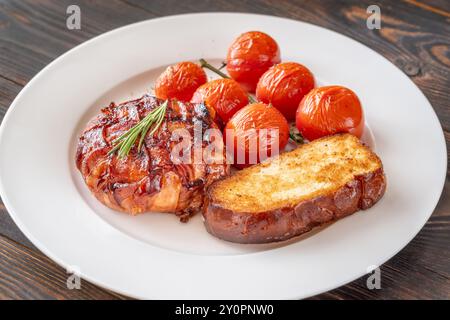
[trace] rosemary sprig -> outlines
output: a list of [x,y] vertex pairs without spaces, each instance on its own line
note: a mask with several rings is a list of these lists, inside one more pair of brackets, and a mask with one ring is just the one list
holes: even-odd
[[[221,68],[219,69],[215,67],[210,64],[204,59],[199,59],[200,64],[202,68],[206,68],[212,71],[222,77],[222,78],[231,79],[230,77],[221,71],[219,70],[226,66],[227,65],[223,63]],[[247,95],[250,103],[255,103],[257,102],[255,98],[249,94]]]
[[117,151],[118,157],[120,158],[127,157],[132,147],[136,142],[139,136],[138,151],[140,151],[142,147],[145,137],[149,131],[150,136],[158,129],[162,122],[164,118],[166,112],[168,101],[165,102],[147,114],[141,121],[131,128],[125,133],[115,140],[113,142],[113,148],[109,151],[108,155],[112,154]]

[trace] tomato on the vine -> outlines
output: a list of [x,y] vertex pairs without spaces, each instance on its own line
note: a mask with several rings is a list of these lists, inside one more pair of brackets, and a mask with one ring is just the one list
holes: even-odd
[[240,35],[231,45],[228,50],[226,62],[227,62],[227,71],[231,77],[242,85],[248,92],[254,92],[258,81],[262,74],[273,65],[280,62],[280,53],[278,45],[275,40],[265,33],[256,31],[251,31]]
[[191,62],[180,62],[167,68],[157,79],[154,88],[156,96],[161,99],[177,99],[181,101],[190,101],[195,90],[202,84],[206,83],[207,79],[206,74],[200,66]]
[[345,87],[339,86],[326,86],[311,90],[301,101],[296,114],[296,125],[301,134],[308,140],[313,140],[328,135],[339,133],[349,133],[361,138],[364,128],[364,116],[360,101],[355,93],[351,90]]
[[299,63],[291,62],[287,62],[278,64],[272,67],[263,74],[259,80],[256,90],[256,97],[261,101],[265,103],[270,103],[281,112],[289,120],[293,120],[298,106],[304,95],[314,88],[314,78],[309,69]]
[[194,103],[204,103],[208,109],[213,119],[216,119],[218,115],[220,121],[225,125],[231,117],[239,110],[248,104],[248,97],[246,92],[239,83],[232,79],[216,79],[201,85],[195,92],[191,100]]
[[244,168],[262,161],[269,157],[273,156],[284,149],[289,139],[289,128],[288,123],[284,116],[274,107],[261,103],[253,103],[239,110],[230,120],[225,127],[224,136],[228,150],[234,150],[234,165],[238,168]]

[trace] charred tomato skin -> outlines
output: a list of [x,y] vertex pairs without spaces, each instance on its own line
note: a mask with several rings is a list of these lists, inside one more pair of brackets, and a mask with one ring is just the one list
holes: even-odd
[[156,81],[154,89],[157,97],[161,99],[175,99],[186,102],[190,101],[191,98],[196,89],[207,81],[207,76],[203,69],[198,65],[192,62],[181,62],[170,66],[160,75]]
[[364,115],[359,98],[352,90],[342,86],[326,86],[311,90],[301,101],[296,113],[296,125],[301,134],[310,141],[321,137],[338,133],[349,133],[361,138],[364,128]]
[[265,72],[261,77],[258,82],[256,90],[256,96],[259,101],[269,104],[270,103],[282,113],[289,120],[294,120],[295,118],[296,111],[300,102],[305,95],[314,88],[315,83],[313,75],[309,69],[299,63],[291,62],[286,62],[275,65]]
[[239,110],[248,104],[248,96],[246,92],[239,83],[232,79],[217,79],[206,83],[197,88],[191,100],[194,103],[204,103],[208,109],[212,117],[215,118],[219,117],[221,123],[227,123],[232,116]]
[[278,45],[275,40],[265,33],[257,31],[251,31],[242,34],[232,43],[228,50],[226,62],[227,62],[227,70],[231,78],[239,82],[248,92],[254,92],[258,81],[262,74],[275,64],[280,63],[280,51]]
[[[246,106],[238,111],[230,120],[225,127],[224,136],[228,151],[231,146],[234,151],[234,166],[241,169],[255,164],[254,160],[258,163],[269,157],[273,156],[284,149],[289,139],[289,126],[287,121],[283,115],[275,108],[269,105],[262,103],[254,103]],[[239,154],[244,155],[246,159],[238,158]],[[263,134],[262,129],[268,130],[266,135]],[[273,150],[271,146],[276,146],[279,150]],[[229,142],[233,143],[232,147]],[[275,129],[273,131],[268,129]]]

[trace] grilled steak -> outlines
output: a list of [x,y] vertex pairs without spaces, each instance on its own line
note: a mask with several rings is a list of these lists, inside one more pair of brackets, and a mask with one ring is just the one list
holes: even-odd
[[[127,157],[119,158],[116,153],[109,154],[113,141],[139,122],[145,115],[160,105],[163,101],[145,94],[142,98],[117,105],[113,103],[102,109],[100,114],[90,121],[79,139],[76,155],[76,163],[88,187],[100,202],[113,209],[134,214],[149,211],[177,213],[183,221],[200,208],[203,202],[204,188],[213,182],[229,173],[229,167],[224,160],[225,154],[222,139],[209,139],[205,133],[206,129],[218,129],[204,105],[172,101],[168,103],[164,119],[154,134],[147,134],[140,152],[135,144]],[[215,153],[213,163],[208,159],[194,159],[194,146],[186,159],[191,159],[191,161],[174,161],[175,148],[181,141],[194,143],[194,138],[202,150],[213,147],[223,152]],[[185,141],[186,137],[177,139],[173,134],[176,129],[185,129],[190,135],[190,141]],[[194,128],[200,128],[201,137],[195,136]]]

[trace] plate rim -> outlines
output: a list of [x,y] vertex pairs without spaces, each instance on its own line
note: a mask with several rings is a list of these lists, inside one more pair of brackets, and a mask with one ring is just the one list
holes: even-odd
[[[197,17],[205,15],[213,15],[222,16],[231,15],[252,16],[284,20],[312,26],[331,32],[371,51],[396,68],[402,75],[405,80],[413,84],[427,102],[433,114],[434,120],[440,129],[440,142],[446,152],[447,150],[446,142],[441,123],[436,113],[429,100],[418,86],[399,68],[380,53],[351,37],[330,29],[304,21],[277,16],[261,14],[238,12],[202,12],[200,13],[189,13],[172,15],[142,20],[107,31],[79,44],[57,57],[36,74],[32,78],[21,90],[11,103],[4,116],[0,128],[0,147],[6,130],[6,126],[13,111],[23,95],[44,75],[57,63],[66,56],[72,54],[94,42],[100,38],[104,38],[133,28],[139,25],[151,22],[165,20],[175,20],[181,17]],[[6,209],[8,213],[14,222],[29,240],[42,252],[53,261],[63,268],[67,270],[67,264],[60,260],[47,246],[43,245],[39,239],[35,238],[33,234],[22,221],[9,200],[2,176],[0,176],[0,194]],[[445,185],[447,168],[446,153],[444,151],[443,156],[442,180],[440,184],[440,193],[433,196],[435,204],[412,237],[399,247],[394,250],[387,250],[391,253],[382,255],[386,258],[381,259],[380,266],[396,255],[412,241],[422,229],[433,213],[438,203]],[[319,294],[344,285],[367,274],[363,272],[356,278],[353,274],[344,278],[338,286],[334,284],[326,286],[322,286],[322,289],[310,290],[308,295],[299,295],[291,299],[303,298]],[[126,296],[143,299],[147,299],[149,297],[141,297],[117,288],[113,288],[109,284],[90,277],[82,272],[79,273],[82,278],[101,287]],[[160,299],[154,296],[153,299]]]

